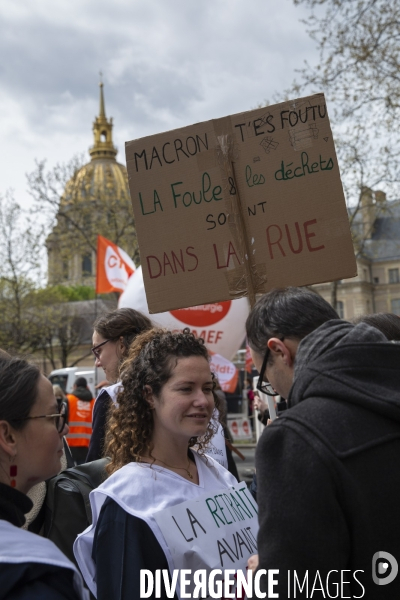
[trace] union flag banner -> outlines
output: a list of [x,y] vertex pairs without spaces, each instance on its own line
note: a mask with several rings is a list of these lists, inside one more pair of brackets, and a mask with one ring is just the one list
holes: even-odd
[[98,234],[97,254],[96,293],[123,292],[127,285],[129,277],[135,272],[136,268],[134,263],[125,251],[109,240],[99,235]]
[[219,354],[209,351],[211,356],[210,367],[211,371],[217,376],[221,389],[225,392],[233,393],[235,392],[238,380],[238,371],[235,365],[230,361]]

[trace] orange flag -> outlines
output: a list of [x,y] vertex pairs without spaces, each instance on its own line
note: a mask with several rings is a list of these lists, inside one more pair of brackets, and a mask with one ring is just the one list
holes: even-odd
[[237,387],[238,375],[238,371],[234,364],[230,361],[219,354],[209,351],[211,357],[210,366],[211,370],[217,377],[222,390],[226,392],[234,393]]
[[107,293],[115,291],[121,292],[125,290],[129,278],[134,272],[136,268],[132,260],[126,252],[112,242],[98,234],[97,253],[97,264],[96,287],[96,293]]

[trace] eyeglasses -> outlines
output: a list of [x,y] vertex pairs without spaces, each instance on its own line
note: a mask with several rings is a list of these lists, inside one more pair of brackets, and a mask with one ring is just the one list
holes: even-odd
[[14,419],[14,421],[21,421],[35,419],[46,418],[50,418],[54,419],[54,423],[56,427],[58,433],[61,433],[64,429],[66,423],[67,413],[67,402],[62,402],[60,406],[60,413],[58,414],[35,416],[26,417],[21,419]]
[[[258,390],[270,396],[278,396],[280,393],[276,392],[268,381],[267,379],[265,382],[265,376],[267,364],[270,352],[270,350],[267,346],[260,372],[259,373],[259,378],[256,386]],[[283,342],[284,338],[278,338]]]
[[100,359],[100,355],[99,348],[100,348],[110,341],[112,341],[109,339],[91,348],[91,352],[94,354],[95,358]]

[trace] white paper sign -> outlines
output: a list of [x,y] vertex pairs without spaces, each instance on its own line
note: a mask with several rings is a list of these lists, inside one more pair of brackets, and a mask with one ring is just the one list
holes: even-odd
[[[257,506],[246,485],[243,481],[234,487],[207,493],[197,498],[155,513],[155,518],[171,553],[175,569],[190,569],[192,573],[199,569],[205,569],[208,573],[213,569],[246,571],[247,561],[250,556],[257,553],[258,513]],[[186,587],[186,592],[193,591],[194,585]]]

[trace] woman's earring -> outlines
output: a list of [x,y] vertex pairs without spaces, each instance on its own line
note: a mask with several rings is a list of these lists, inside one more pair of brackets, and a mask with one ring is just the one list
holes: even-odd
[[17,476],[17,465],[10,465],[10,471],[9,469],[10,477],[10,486],[13,488],[17,487],[16,486],[16,481],[15,477]]

